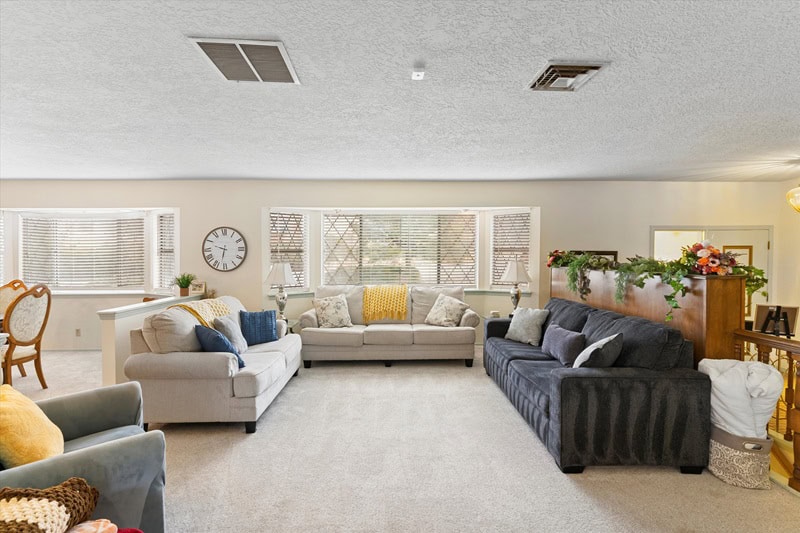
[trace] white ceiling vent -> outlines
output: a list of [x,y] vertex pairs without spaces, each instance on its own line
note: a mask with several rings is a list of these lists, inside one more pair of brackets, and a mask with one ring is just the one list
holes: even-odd
[[582,63],[576,62],[554,61],[550,61],[544,69],[529,86],[533,91],[575,91],[584,84],[602,68],[608,64],[607,62],[588,62]]
[[190,38],[226,80],[237,81],[246,81],[300,84],[282,42],[272,41]]

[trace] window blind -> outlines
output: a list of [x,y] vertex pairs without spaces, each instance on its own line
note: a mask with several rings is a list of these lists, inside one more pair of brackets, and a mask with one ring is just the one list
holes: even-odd
[[477,217],[475,213],[463,214],[333,213],[323,213],[323,283],[328,284],[379,284],[412,283],[475,286],[477,266]]
[[305,214],[301,213],[282,212],[270,211],[270,226],[269,230],[270,240],[270,264],[283,263],[289,263],[296,278],[296,284],[283,286],[286,288],[293,287],[307,287],[308,257],[307,251],[308,247],[308,235],[307,218]]
[[45,283],[52,289],[144,289],[145,275],[145,245],[144,218],[84,217],[48,217],[22,216],[22,238],[21,275],[29,283]]
[[157,217],[156,231],[157,247],[157,263],[158,273],[156,279],[156,288],[165,289],[170,289],[176,276],[175,245],[175,219],[174,214],[159,214]]
[[520,212],[518,213],[500,213],[492,215],[492,261],[491,268],[492,276],[491,285],[496,286],[509,286],[514,284],[500,281],[508,263],[517,259],[523,260],[527,268],[530,248],[530,212]]

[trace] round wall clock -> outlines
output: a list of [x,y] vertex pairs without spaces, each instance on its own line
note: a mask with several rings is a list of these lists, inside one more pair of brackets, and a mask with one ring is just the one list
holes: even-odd
[[207,264],[212,268],[219,271],[231,271],[239,267],[245,259],[247,252],[247,245],[243,236],[236,230],[230,227],[224,226],[220,226],[210,231],[203,240],[202,249],[203,256]]

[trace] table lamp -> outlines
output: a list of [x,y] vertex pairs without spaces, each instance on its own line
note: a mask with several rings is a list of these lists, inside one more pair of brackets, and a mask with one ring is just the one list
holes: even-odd
[[510,291],[514,311],[515,311],[521,298],[521,292],[519,288],[519,283],[527,283],[531,281],[531,279],[527,272],[524,261],[517,259],[513,261],[509,261],[500,281],[513,283],[513,286]]
[[286,320],[284,313],[287,300],[287,296],[284,290],[284,285],[296,285],[296,279],[289,263],[274,263],[271,268],[266,281],[269,288],[273,286],[277,285],[277,291],[275,295],[275,299],[278,310],[277,319]]

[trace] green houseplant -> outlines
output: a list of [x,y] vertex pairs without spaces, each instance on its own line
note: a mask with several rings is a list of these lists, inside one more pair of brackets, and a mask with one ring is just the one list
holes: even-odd
[[186,273],[182,273],[174,279],[174,284],[178,285],[180,289],[180,296],[189,296],[189,288],[191,284],[196,278],[195,274]]

